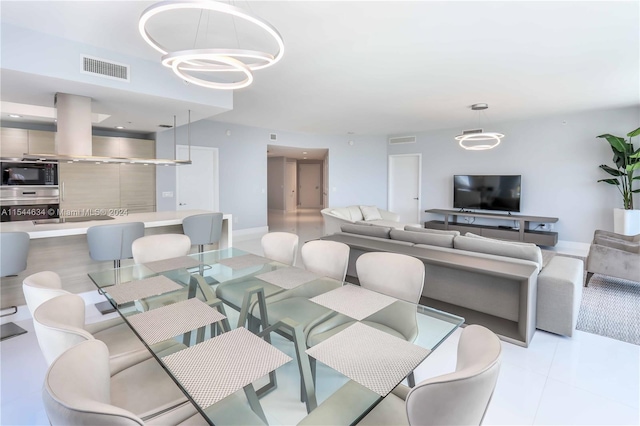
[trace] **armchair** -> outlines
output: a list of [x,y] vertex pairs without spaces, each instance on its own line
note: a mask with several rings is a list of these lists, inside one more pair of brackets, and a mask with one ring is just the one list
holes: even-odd
[[594,274],[600,274],[633,281],[640,282],[640,234],[633,236],[629,236],[601,230],[596,230],[594,236],[587,259],[586,266],[587,276],[585,282],[585,288]]

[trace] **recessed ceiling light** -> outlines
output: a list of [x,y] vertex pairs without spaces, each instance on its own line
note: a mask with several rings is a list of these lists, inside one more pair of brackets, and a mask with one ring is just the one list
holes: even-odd
[[123,126],[115,126],[116,129],[125,129],[125,127]]
[[307,158],[308,157],[304,157],[302,158],[306,160]]
[[302,154],[307,154],[308,152],[307,151],[303,151]]
[[21,115],[13,114],[9,114],[9,117],[16,118],[22,118],[22,116]]

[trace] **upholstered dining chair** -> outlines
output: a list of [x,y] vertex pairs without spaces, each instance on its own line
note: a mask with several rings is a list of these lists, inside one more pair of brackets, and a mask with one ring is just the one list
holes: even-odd
[[[65,294],[43,302],[34,312],[33,318],[35,330],[39,345],[47,363],[51,364],[61,353],[81,342],[95,339],[105,342],[111,353],[110,360],[111,370],[113,374],[150,358],[151,354],[125,323],[92,333],[87,330],[85,324],[85,306],[84,301],[80,296],[73,294]],[[172,340],[159,343],[154,349],[169,353],[183,346]]]
[[[43,389],[43,400],[46,413],[52,426],[75,424],[80,425],[185,425],[197,426],[209,424],[196,410],[192,404],[183,400],[177,387],[155,360],[149,360],[147,365],[140,364],[120,374],[113,375],[109,370],[109,350],[101,341],[91,340],[79,344],[69,349],[54,360],[46,374]],[[249,409],[238,394],[233,394],[204,411],[217,424],[258,425],[263,423],[258,415]]]
[[[410,342],[414,341],[418,335],[417,314],[415,305],[419,303],[424,283],[425,272],[424,263],[416,258],[398,253],[376,252],[362,254],[356,261],[356,270],[361,287],[411,303],[394,303],[360,322]],[[339,313],[324,321],[310,325],[307,335],[307,346],[312,347],[343,330],[357,321]],[[414,385],[413,371],[408,377],[410,387]]]
[[[30,237],[28,233],[24,232],[0,232],[0,277],[5,277],[18,274],[26,269],[30,242]],[[0,339],[2,340],[27,333],[24,329],[12,322],[8,322],[0,327]],[[18,312],[17,306],[9,306],[15,311],[7,315],[14,314]]]
[[[261,240],[262,249],[266,258],[282,263],[293,266],[295,263],[297,255],[299,237],[295,234],[283,232],[273,232],[264,235]],[[240,283],[230,283],[228,282],[220,284],[216,290],[216,296],[226,304],[240,312],[243,303],[246,289],[251,287],[260,286],[266,297],[282,291],[280,287],[256,279],[247,281]],[[252,296],[252,301],[248,311],[251,312],[257,302],[256,298]]]
[[[357,424],[362,426],[383,425],[425,425],[480,425],[489,406],[498,378],[501,362],[501,344],[499,338],[487,328],[477,325],[470,325],[463,329],[458,345],[456,368],[454,372],[424,380],[411,389],[403,385],[399,385],[377,405]],[[372,392],[354,382],[348,382],[301,422],[300,425],[318,425],[335,424],[346,416],[362,401],[371,401]]]
[[296,261],[299,241],[299,237],[295,234],[284,232],[272,232],[264,235],[261,240],[261,243],[265,257],[284,264],[294,266]]
[[154,358],[115,374],[109,368],[109,349],[102,341],[87,340],[69,348],[52,361],[46,374],[43,389],[43,400],[45,409],[51,425],[112,425],[177,424],[195,415],[197,411]]
[[[33,317],[36,309],[44,302],[58,296],[72,294],[62,288],[62,282],[60,276],[56,273],[52,271],[43,271],[27,276],[23,281],[22,287],[28,309]],[[92,335],[106,330],[112,327],[126,328],[127,327],[121,317],[118,317],[92,323],[86,323],[84,329]]]
[[160,234],[156,235],[151,235],[136,239],[132,244],[132,252],[135,264],[138,264],[151,262],[173,258],[187,255],[191,246],[191,240],[187,235],[179,234]]

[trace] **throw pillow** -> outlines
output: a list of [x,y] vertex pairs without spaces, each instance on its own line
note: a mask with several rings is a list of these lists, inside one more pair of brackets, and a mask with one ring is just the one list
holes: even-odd
[[454,238],[454,248],[457,249],[477,252],[521,259],[535,262],[538,266],[538,268],[542,268],[543,264],[541,249],[534,244],[517,242],[508,242],[500,240],[496,240],[484,237],[480,238],[465,236],[458,236]]
[[365,221],[378,220],[382,220],[382,218],[378,209],[376,206],[360,206],[360,209],[363,215]]
[[392,229],[390,233],[390,238],[395,240],[411,242],[415,244],[422,244],[443,247],[453,248],[453,243],[454,235],[414,232],[403,230],[398,230]]

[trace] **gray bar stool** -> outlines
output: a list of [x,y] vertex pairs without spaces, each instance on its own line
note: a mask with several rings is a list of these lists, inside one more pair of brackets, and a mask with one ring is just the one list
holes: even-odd
[[[129,223],[106,225],[94,226],[87,229],[87,238],[90,256],[93,260],[100,261],[113,261],[113,265],[116,270],[116,283],[119,283],[119,275],[120,261],[123,259],[128,259],[133,257],[131,248],[133,241],[144,236],[144,223],[140,222],[133,222]],[[107,301],[94,305],[103,315],[115,311],[111,304]]]
[[[29,234],[25,232],[1,232],[0,237],[0,277],[4,277],[18,274],[27,268],[27,260],[29,248],[30,238]],[[1,325],[0,336],[0,340],[4,340],[8,338],[27,333],[27,331],[12,322]],[[17,306],[9,306],[15,311],[1,316],[11,315],[17,313]]]
[[[206,213],[189,216],[184,218],[182,224],[184,234],[188,236],[191,240],[192,245],[198,245],[198,253],[203,253],[205,244],[218,244],[221,238],[223,218],[223,213]],[[219,282],[211,277],[204,277],[209,284],[214,284]],[[204,275],[204,265],[203,267],[201,258],[200,275]]]

